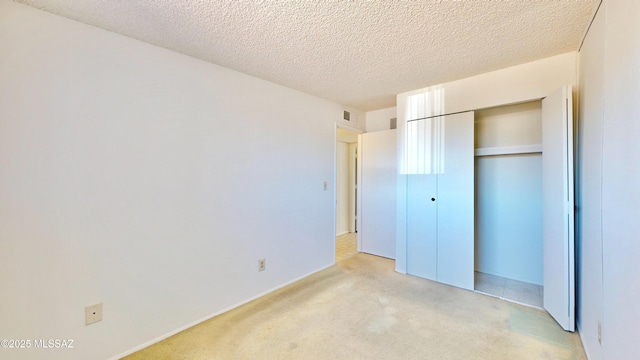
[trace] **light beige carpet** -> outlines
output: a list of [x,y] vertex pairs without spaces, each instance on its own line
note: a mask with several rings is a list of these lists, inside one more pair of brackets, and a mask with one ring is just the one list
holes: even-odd
[[336,359],[510,359],[586,359],[578,334],[563,331],[548,314],[543,311],[511,303],[488,296],[452,287],[411,276],[394,273],[392,260],[363,254],[358,255],[257,300],[209,320],[130,356],[125,359]]
[[336,237],[336,262],[338,262],[350,258],[354,256],[358,253],[357,246],[357,233],[349,233]]

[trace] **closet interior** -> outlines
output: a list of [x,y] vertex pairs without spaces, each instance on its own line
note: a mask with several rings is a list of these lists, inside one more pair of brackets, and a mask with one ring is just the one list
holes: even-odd
[[543,304],[543,246],[542,127],[542,100],[475,111],[474,124],[475,171],[474,212],[475,216],[474,273],[474,290],[494,296],[542,308]]

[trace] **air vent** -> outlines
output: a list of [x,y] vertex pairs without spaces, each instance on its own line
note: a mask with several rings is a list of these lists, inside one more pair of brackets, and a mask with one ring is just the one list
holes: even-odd
[[392,130],[397,128],[397,118],[391,118],[390,121],[390,129]]
[[347,121],[352,121],[350,120],[351,116],[349,111],[344,110],[343,113],[343,119]]

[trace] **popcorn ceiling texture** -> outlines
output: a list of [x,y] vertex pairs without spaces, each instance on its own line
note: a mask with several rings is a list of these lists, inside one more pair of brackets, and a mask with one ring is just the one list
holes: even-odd
[[351,1],[145,0],[16,0],[22,3],[207,61],[365,111],[395,106],[396,94],[577,50],[599,0],[487,0]]

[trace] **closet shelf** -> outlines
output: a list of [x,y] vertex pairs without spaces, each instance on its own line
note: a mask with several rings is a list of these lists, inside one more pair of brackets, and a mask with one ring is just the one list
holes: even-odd
[[538,153],[542,153],[542,144],[535,144],[531,145],[509,146],[501,147],[497,147],[475,148],[475,156],[487,156],[504,155],[515,154]]

